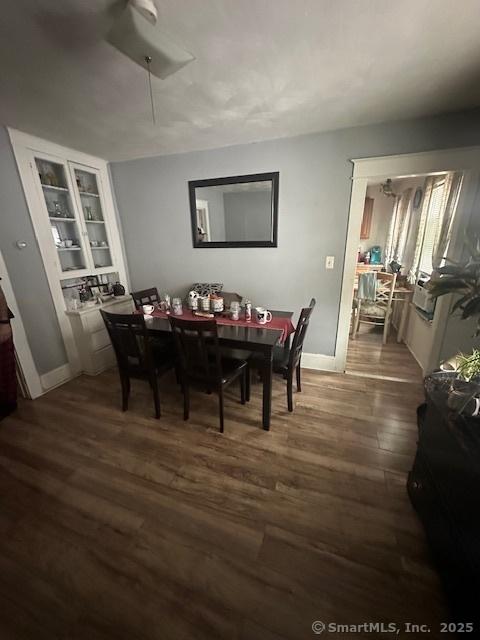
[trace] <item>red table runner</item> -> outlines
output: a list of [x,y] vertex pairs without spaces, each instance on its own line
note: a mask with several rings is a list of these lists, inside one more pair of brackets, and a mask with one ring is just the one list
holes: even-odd
[[[252,318],[251,322],[247,322],[244,318],[237,320],[233,320],[227,316],[219,315],[214,317],[219,325],[224,325],[268,329],[282,330],[280,341],[283,344],[286,340],[295,330],[295,328],[290,318],[281,316],[276,316],[272,313],[272,319],[269,323],[263,324],[258,323],[253,317],[254,313],[252,313]],[[173,316],[187,320],[203,320],[208,319],[203,317],[194,315],[191,310],[184,308],[182,316]],[[172,314],[167,314],[161,310],[155,309],[152,315],[156,317],[168,318]]]

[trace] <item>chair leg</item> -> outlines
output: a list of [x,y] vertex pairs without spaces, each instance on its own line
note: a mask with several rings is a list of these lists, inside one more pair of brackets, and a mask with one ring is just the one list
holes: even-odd
[[355,338],[359,330],[360,320],[361,301],[359,300],[357,304],[357,308],[356,308],[354,324],[352,334],[352,338]]
[[220,432],[223,433],[224,431],[224,402],[223,391],[223,387],[221,386],[218,393],[219,397],[219,408],[220,428]]
[[128,408],[128,402],[130,390],[130,381],[127,375],[122,375],[120,376],[122,391],[122,411],[126,411]]
[[293,369],[289,370],[287,380],[287,398],[288,410],[289,412],[293,412]]
[[384,326],[382,343],[385,344],[387,343],[389,331],[390,323],[390,316],[389,313],[385,319]]
[[183,384],[184,406],[184,420],[188,420],[189,418],[189,411],[190,407],[189,396],[189,388],[188,384],[184,380]]
[[301,392],[301,364],[299,360],[297,367],[296,368],[296,380],[297,392]]
[[155,415],[156,419],[159,419],[161,414],[160,409],[160,401],[158,384],[158,380],[156,376],[154,376],[151,380],[151,384],[153,393],[155,410]]
[[246,386],[246,401],[248,402],[250,401],[251,381],[251,372],[249,363],[247,361],[246,372],[245,370]]
[[241,403],[243,406],[246,402],[246,370],[244,369],[239,379],[240,383],[240,389]]

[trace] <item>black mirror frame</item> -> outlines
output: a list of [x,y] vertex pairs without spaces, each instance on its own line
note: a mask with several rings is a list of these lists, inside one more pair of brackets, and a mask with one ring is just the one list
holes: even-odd
[[[253,248],[257,247],[268,248],[276,248],[278,245],[278,204],[279,182],[279,172],[271,172],[269,173],[251,174],[247,175],[192,181],[188,181],[192,234],[193,248]],[[200,187],[217,186],[261,181],[272,181],[272,223],[273,229],[272,240],[268,241],[235,241],[213,242],[198,242],[197,235],[196,200],[195,189]]]

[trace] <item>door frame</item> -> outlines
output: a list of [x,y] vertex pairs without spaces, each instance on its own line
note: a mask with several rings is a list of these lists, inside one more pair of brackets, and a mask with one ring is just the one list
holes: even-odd
[[[345,372],[350,329],[350,323],[360,229],[368,183],[374,181],[380,181],[390,177],[398,178],[419,176],[450,171],[462,171],[465,175],[454,220],[448,254],[448,258],[458,255],[463,244],[459,232],[462,227],[467,224],[471,214],[480,175],[480,146],[399,155],[353,159],[352,187],[346,241],[338,325],[335,352],[335,370]],[[450,296],[438,299],[432,327],[434,334],[432,348],[427,369],[434,366],[443,341],[451,303]]]
[[13,333],[15,350],[18,364],[20,365],[24,381],[30,398],[34,399],[40,396],[44,393],[40,376],[36,368],[26,334],[21,314],[18,307],[12,285],[4,259],[0,249],[0,272],[2,279],[2,289],[4,292],[8,306],[14,315],[14,317],[11,322]]

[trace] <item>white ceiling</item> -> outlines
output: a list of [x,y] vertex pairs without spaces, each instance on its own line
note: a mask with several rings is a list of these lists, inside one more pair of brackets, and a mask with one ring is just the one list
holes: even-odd
[[157,0],[159,24],[198,59],[166,80],[153,79],[157,111],[157,126],[152,125],[145,71],[105,42],[104,35],[126,0],[17,0],[2,3],[0,18],[0,123],[112,160],[209,148],[455,110],[480,105],[480,27],[479,0]]

